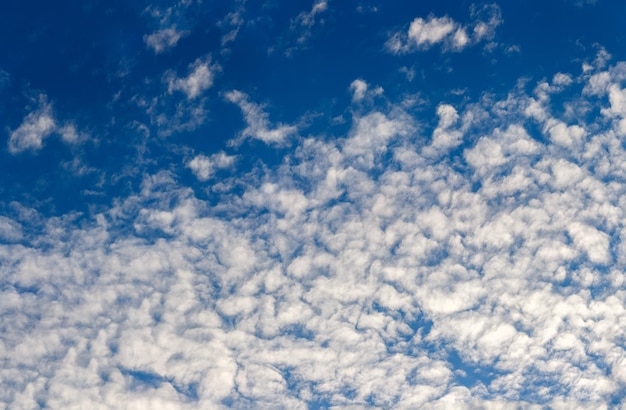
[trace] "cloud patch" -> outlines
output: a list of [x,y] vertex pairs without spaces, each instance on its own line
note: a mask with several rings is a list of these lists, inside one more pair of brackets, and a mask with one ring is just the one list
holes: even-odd
[[312,28],[319,23],[320,17],[322,14],[328,10],[328,0],[317,0],[312,6],[310,11],[300,13],[291,23],[291,31],[301,31],[297,39],[297,43],[300,44],[306,43],[310,39]]
[[77,130],[76,126],[71,122],[60,125],[55,116],[52,105],[48,100],[46,95],[40,94],[38,100],[38,108],[26,115],[19,127],[14,130],[9,131],[8,149],[11,154],[16,155],[26,151],[35,152],[41,150],[44,146],[45,140],[54,134],[58,134],[63,142],[71,145],[81,143],[89,139],[87,135]]
[[22,124],[16,129],[10,132],[8,147],[10,153],[17,154],[28,150],[33,151],[37,151],[42,148],[44,140],[50,136],[56,129],[57,125],[52,112],[52,108],[45,95],[39,95],[39,107],[35,110],[29,113],[23,120]]
[[152,49],[155,54],[159,54],[176,46],[177,43],[183,38],[189,34],[189,31],[183,30],[177,30],[175,26],[168,28],[158,30],[148,35],[144,35],[144,41],[148,47]]
[[215,75],[220,69],[219,65],[212,64],[210,58],[198,59],[189,66],[189,74],[185,77],[177,77],[175,73],[171,71],[165,73],[164,80],[167,84],[169,93],[171,94],[177,91],[184,93],[189,100],[196,99],[205,91],[213,86]]
[[298,129],[297,126],[291,125],[278,124],[274,126],[270,123],[268,114],[263,111],[263,106],[250,101],[248,95],[238,90],[235,90],[225,93],[226,100],[240,107],[246,123],[246,127],[240,134],[240,138],[234,142],[247,138],[251,138],[260,140],[267,144],[281,144],[285,142],[287,138],[296,134]]
[[211,178],[216,171],[229,168],[235,163],[236,157],[228,155],[221,151],[220,153],[214,154],[208,157],[201,154],[196,156],[190,161],[186,165],[200,181],[206,181]]
[[447,52],[461,51],[468,47],[477,45],[485,41],[492,40],[495,35],[495,29],[503,22],[501,17],[500,10],[495,4],[482,9],[472,8],[472,16],[475,21],[471,24],[464,25],[446,16],[440,17],[430,16],[426,18],[418,17],[411,22],[407,31],[394,33],[386,43],[386,49],[393,54],[404,54],[417,51],[427,50],[437,45],[441,46],[442,50]]
[[[400,101],[381,107],[361,107],[344,135],[331,139],[322,135],[300,136],[279,164],[261,164],[236,178],[237,190],[217,193],[208,201],[205,192],[184,184],[174,170],[157,170],[142,177],[141,185],[84,218],[75,214],[47,217],[13,203],[12,215],[0,217],[0,287],[1,379],[0,402],[10,407],[251,408],[377,407],[382,408],[546,408],[602,408],[626,404],[626,352],[624,348],[626,244],[625,204],[626,152],[619,126],[622,116],[623,64],[577,75],[564,73],[527,91],[518,87],[502,100],[487,98],[461,105],[441,100],[428,115],[416,115]],[[266,108],[236,89],[223,96],[242,110],[246,128],[239,136],[279,145],[298,132],[294,126],[271,123]],[[185,165],[202,181],[233,164],[233,157],[220,152],[192,157]],[[599,115],[571,119],[562,104],[596,105]],[[351,91],[366,98],[368,88],[358,81]],[[560,87],[571,87],[568,95],[558,94]]]

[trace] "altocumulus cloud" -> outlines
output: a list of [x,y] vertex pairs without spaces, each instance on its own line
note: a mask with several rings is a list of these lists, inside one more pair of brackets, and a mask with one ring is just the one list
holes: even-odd
[[420,17],[415,18],[410,24],[407,31],[395,32],[386,43],[386,47],[389,52],[396,54],[401,54],[430,49],[436,45],[441,45],[444,51],[460,51],[468,47],[477,45],[482,42],[492,40],[495,35],[495,29],[503,23],[499,7],[494,4],[481,7],[473,7],[471,13],[474,21],[467,25],[460,24],[448,16],[438,17],[431,15],[426,18]]
[[[357,115],[344,139],[301,138],[281,166],[256,170],[241,179],[242,193],[223,193],[218,206],[200,199],[168,170],[146,176],[140,190],[120,200],[78,228],[74,214],[48,219],[26,211],[0,219],[0,261],[3,271],[1,292],[0,401],[13,408],[198,408],[245,407],[288,408],[368,406],[404,408],[500,408],[521,407],[596,408],[623,401],[626,379],[624,266],[626,262],[624,213],[626,152],[623,145],[625,62],[604,69],[592,68],[579,75],[560,74],[528,91],[518,87],[501,101],[484,100],[458,108],[443,102],[436,109],[433,131],[426,132],[401,104]],[[248,127],[242,135],[274,144],[296,131],[287,125],[272,126],[266,114],[242,92],[232,91],[225,98],[241,107]],[[584,123],[584,116],[554,115],[552,98],[568,87],[571,107],[603,106],[600,116]],[[222,153],[209,157],[198,155],[186,164],[202,180],[208,180],[215,170],[231,166],[234,159]],[[24,122],[38,125],[46,106]],[[177,83],[191,99],[194,88],[185,81]],[[189,79],[206,64],[193,65]]]
[[39,94],[37,100],[37,108],[30,111],[23,119],[22,123],[15,129],[10,131],[10,137],[8,143],[8,150],[13,156],[25,152],[35,152],[39,151],[44,147],[46,139],[56,133],[60,136],[62,141],[68,144],[77,144],[85,141],[90,138],[83,133],[78,131],[74,123],[67,122],[60,126],[55,116],[52,105],[45,94]]

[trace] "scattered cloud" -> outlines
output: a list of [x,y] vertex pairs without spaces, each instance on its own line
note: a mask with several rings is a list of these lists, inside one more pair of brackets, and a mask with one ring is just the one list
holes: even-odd
[[229,168],[233,166],[236,160],[236,156],[232,156],[228,155],[223,152],[220,152],[209,157],[201,154],[196,156],[190,161],[186,165],[200,181],[206,181],[210,179],[217,170]]
[[382,87],[377,87],[373,89],[370,89],[368,84],[364,80],[356,79],[350,85],[350,89],[353,93],[352,100],[354,102],[358,102],[366,98],[370,98],[378,95],[382,95],[384,91]]
[[228,49],[225,47],[234,42],[239,34],[239,32],[244,24],[244,14],[246,9],[245,6],[246,0],[239,0],[234,3],[234,9],[230,12],[218,23],[218,27],[228,32],[222,35],[221,41],[221,45],[223,48],[222,52]]
[[16,154],[29,150],[37,151],[42,148],[44,139],[48,138],[55,130],[57,126],[52,112],[52,108],[45,95],[39,95],[39,101],[38,108],[27,115],[23,120],[22,124],[16,129],[10,132],[10,138],[8,144],[9,153]]
[[444,51],[460,51],[468,47],[493,39],[495,35],[495,30],[502,22],[500,10],[495,4],[481,8],[473,7],[471,12],[474,23],[467,25],[463,25],[446,16],[442,17],[430,16],[426,19],[419,17],[414,19],[406,32],[395,32],[386,43],[387,50],[394,54],[403,54],[411,52],[430,49],[436,45],[440,45]]
[[77,130],[76,126],[72,123],[68,122],[57,130],[62,139],[65,143],[72,144],[78,144],[83,142],[89,139],[89,136]]
[[183,38],[189,34],[189,31],[183,30],[177,30],[176,27],[172,27],[164,29],[160,29],[149,35],[144,35],[144,41],[148,47],[152,49],[155,54],[159,54],[171,48],[175,47],[179,40]]
[[[334,121],[346,125],[341,135],[300,135],[298,126],[271,122],[268,108],[235,89],[222,95],[241,109],[245,125],[232,144],[251,138],[273,146],[293,142],[273,164],[258,163],[230,178],[238,189],[204,192],[181,176],[193,173],[198,180],[219,184],[219,171],[233,168],[238,158],[224,152],[190,155],[166,169],[149,168],[113,200],[84,214],[43,215],[19,203],[0,203],[0,363],[0,404],[10,408],[541,408],[604,408],[626,404],[626,349],[624,345],[626,248],[626,62],[614,63],[602,48],[581,73],[559,72],[533,85],[529,80],[501,98],[487,94],[472,103],[471,91],[453,90],[431,106],[413,94],[375,107],[367,102],[383,90],[357,78],[348,87],[353,102]],[[196,60],[183,78],[171,70],[157,85],[162,95],[144,104],[161,131],[196,127],[205,117],[204,93],[212,87],[218,67],[207,58]],[[473,23],[464,25],[444,16],[415,19],[398,38],[397,54],[440,47],[449,52],[492,41],[501,19],[495,6],[472,10]],[[44,94],[9,134],[8,152],[40,151],[51,134],[72,145],[87,139],[74,122],[59,120]],[[313,27],[329,6],[319,0],[301,19],[301,27]],[[129,129],[148,140],[151,130],[137,119]],[[88,171],[77,161],[64,165],[78,173]],[[575,115],[589,105],[594,115]]]
[[88,136],[78,131],[72,122],[68,122],[61,126],[58,123],[53,111],[52,105],[48,100],[45,94],[38,95],[37,108],[26,115],[19,127],[14,130],[9,131],[8,151],[14,155],[27,151],[37,152],[43,148],[45,140],[54,134],[59,134],[63,142],[70,144],[76,144],[81,143],[89,139]]
[[282,49],[285,56],[290,57],[295,53],[300,50],[307,48],[314,31],[319,29],[318,26],[323,26],[326,22],[325,16],[328,12],[330,3],[326,0],[316,0],[309,11],[305,11],[298,14],[295,18],[291,19],[287,32],[280,36],[277,46],[272,46],[268,51],[271,53],[278,49]]
[[370,13],[374,14],[379,12],[379,10],[377,6],[373,5],[366,5],[360,4],[356,7],[356,11],[361,14],[368,14]]
[[206,90],[212,87],[215,75],[220,69],[219,65],[215,64],[211,64],[211,58],[206,58],[202,59],[197,59],[194,63],[189,66],[189,76],[180,78],[173,72],[169,71],[165,74],[164,79],[168,85],[168,92],[171,94],[176,91],[182,92],[191,100],[197,98]]
[[298,44],[302,44],[308,41],[311,35],[311,30],[319,21],[322,14],[328,10],[328,1],[324,0],[316,0],[310,11],[300,13],[291,23],[291,27],[292,31],[300,31],[297,41]]
[[411,83],[414,79],[416,75],[416,71],[415,71],[414,67],[410,67],[402,66],[399,71],[405,75],[407,80]]
[[273,126],[270,123],[268,114],[263,111],[263,106],[254,103],[250,101],[248,95],[238,90],[235,90],[225,93],[226,100],[239,106],[243,114],[247,126],[240,134],[239,141],[234,141],[236,143],[245,138],[251,138],[260,140],[267,144],[281,144],[289,137],[295,135],[298,129],[297,126],[280,124]]
[[362,80],[358,79],[353,81],[350,85],[350,89],[352,90],[353,94],[352,100],[355,101],[359,101],[363,99],[367,90],[368,86],[366,82]]
[[[624,68],[617,65],[589,74],[556,74],[550,83],[542,81],[528,94],[517,89],[502,100],[487,99],[462,106],[438,103],[430,129],[396,104],[355,115],[343,139],[302,138],[281,164],[253,170],[239,179],[240,191],[223,193],[214,204],[200,198],[169,170],[146,175],[140,187],[78,225],[75,215],[45,218],[16,205],[15,215],[0,218],[0,262],[3,267],[0,309],[2,380],[11,380],[11,388],[0,391],[0,401],[15,407],[48,406],[184,408],[358,406],[388,408],[453,407],[461,403],[476,407],[594,407],[623,402],[625,381],[622,323],[626,320],[624,187],[626,152],[621,142],[620,123],[626,115],[616,94],[625,88]],[[230,91],[224,97],[242,108],[248,129],[241,136],[277,143],[296,130],[271,125],[264,110],[240,91]],[[233,157],[223,153],[198,155],[185,164],[200,179],[209,179],[215,170],[232,166]],[[573,123],[553,109],[565,99],[598,104],[601,118]],[[573,93],[555,99],[548,87],[568,85]]]

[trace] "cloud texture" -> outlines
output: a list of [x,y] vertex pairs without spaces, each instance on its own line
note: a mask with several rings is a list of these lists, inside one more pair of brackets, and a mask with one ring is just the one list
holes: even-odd
[[[602,408],[625,400],[626,372],[623,325],[626,318],[624,213],[626,188],[624,134],[626,62],[601,69],[592,68],[579,75],[560,74],[529,91],[520,85],[501,100],[486,99],[458,107],[442,102],[433,110],[431,126],[422,123],[400,103],[355,114],[349,133],[336,141],[317,136],[301,137],[279,166],[258,168],[236,180],[239,189],[222,191],[215,203],[202,199],[169,170],[146,175],[141,188],[78,224],[76,214],[47,218],[13,204],[12,213],[0,220],[0,264],[3,270],[0,299],[0,385],[0,402],[15,408],[281,408],[336,407],[452,408],[506,407]],[[271,124],[266,114],[242,92],[232,90],[225,98],[241,107],[248,127],[241,136],[279,143],[296,131],[291,126]],[[186,165],[202,180],[208,180],[213,170],[233,165],[226,156],[197,156]],[[188,78],[172,80],[191,99],[202,82],[191,82],[206,64],[194,64]],[[443,29],[422,39],[430,44],[452,33],[445,21],[429,21]],[[22,135],[39,124],[44,111],[26,119]],[[566,87],[571,87],[565,111],[556,97]],[[587,111],[590,104],[602,107],[597,116]]]
[[411,22],[407,31],[394,33],[385,45],[390,53],[399,54],[427,50],[437,45],[441,45],[444,51],[460,51],[468,47],[487,41],[493,40],[496,28],[503,23],[499,7],[494,4],[480,8],[472,7],[472,13],[473,23],[466,25],[460,24],[448,16],[436,17],[432,15],[426,18],[418,17]]

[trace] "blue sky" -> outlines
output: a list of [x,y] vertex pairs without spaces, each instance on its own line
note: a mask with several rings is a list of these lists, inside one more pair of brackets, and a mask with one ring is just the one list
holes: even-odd
[[443,408],[619,408],[626,405],[626,348],[624,344],[626,244],[626,143],[626,39],[623,30],[626,6],[614,0],[571,0],[499,2],[433,1],[136,1],[46,2],[30,0],[2,5],[0,24],[0,404],[8,408]]

